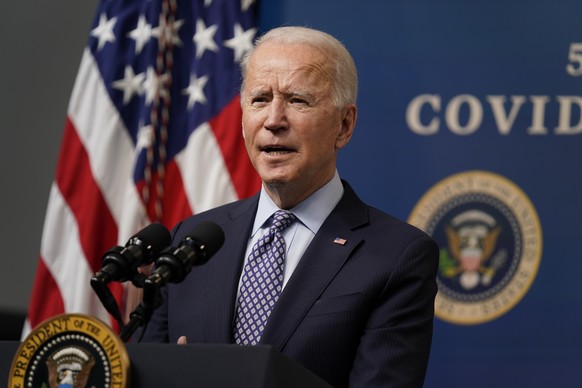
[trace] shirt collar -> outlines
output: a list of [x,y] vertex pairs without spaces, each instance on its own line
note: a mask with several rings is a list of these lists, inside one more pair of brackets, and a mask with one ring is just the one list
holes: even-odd
[[[309,197],[291,209],[290,209],[301,222],[315,234],[319,229],[325,220],[340,200],[343,195],[343,186],[336,170],[332,179]],[[263,186],[261,189],[257,213],[255,219],[252,232],[253,236],[261,229],[274,212],[280,210],[268,195]]]

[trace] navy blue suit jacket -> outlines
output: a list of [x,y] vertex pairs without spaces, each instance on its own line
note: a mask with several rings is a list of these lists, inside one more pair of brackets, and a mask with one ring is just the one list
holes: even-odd
[[[336,387],[422,387],[428,360],[432,337],[438,251],[436,243],[423,232],[362,202],[345,181],[345,191],[341,200],[320,228],[284,289],[271,314],[260,343],[272,345]],[[233,343],[233,327],[236,297],[244,256],[258,204],[258,196],[214,209],[186,219],[174,228],[174,241],[178,242],[199,223],[209,220],[221,225],[225,234],[225,244],[208,263],[194,268],[182,283],[169,285],[163,292],[165,303],[154,313],[143,340],[176,343],[179,336],[187,336],[189,343]],[[345,239],[345,245],[334,243],[336,236]]]

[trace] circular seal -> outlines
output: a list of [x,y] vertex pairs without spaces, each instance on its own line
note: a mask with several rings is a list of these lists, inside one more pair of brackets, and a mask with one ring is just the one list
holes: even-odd
[[541,261],[542,243],[541,225],[537,213],[530,200],[518,186],[506,178],[493,173],[482,171],[468,171],[447,177],[435,185],[418,201],[408,221],[426,232],[436,240],[440,247],[439,270],[437,275],[438,291],[435,302],[435,316],[451,323],[468,325],[479,324],[496,319],[510,310],[524,297],[535,279]]
[[19,347],[13,359],[10,370],[9,387],[48,387],[52,388],[63,387],[128,387],[130,362],[125,346],[114,332],[103,322],[93,317],[76,314],[63,314],[51,318],[43,322],[29,334]]

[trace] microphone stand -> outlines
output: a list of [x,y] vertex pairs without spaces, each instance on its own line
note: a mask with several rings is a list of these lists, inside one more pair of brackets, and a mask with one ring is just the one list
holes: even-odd
[[96,275],[92,277],[90,282],[91,286],[99,298],[101,302],[104,307],[115,319],[121,328],[125,327],[124,326],[123,321],[117,303],[110,290],[107,286],[108,280]]
[[128,340],[138,327],[142,326],[148,322],[154,310],[162,304],[163,300],[161,294],[159,285],[148,280],[145,274],[136,272],[130,280],[135,287],[144,289],[143,300],[130,315],[130,320],[127,325],[124,325],[117,302],[107,285],[110,281],[109,277],[103,272],[99,272],[91,278],[90,284],[100,300],[105,309],[112,315],[119,325],[121,332],[121,338],[125,343]]
[[161,288],[159,284],[151,281],[150,279],[144,278],[143,289],[144,291],[142,301],[134,310],[130,315],[130,320],[126,326],[122,329],[121,336],[122,341],[127,342],[138,328],[142,326],[147,325],[154,311],[164,302],[161,293]]

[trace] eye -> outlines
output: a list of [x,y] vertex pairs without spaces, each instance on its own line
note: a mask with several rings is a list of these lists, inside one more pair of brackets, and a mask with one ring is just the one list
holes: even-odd
[[308,105],[308,102],[304,99],[296,97],[294,97],[290,99],[290,103],[294,105]]
[[262,106],[266,104],[267,103],[267,99],[264,97],[253,97],[251,100],[251,105],[254,106]]

